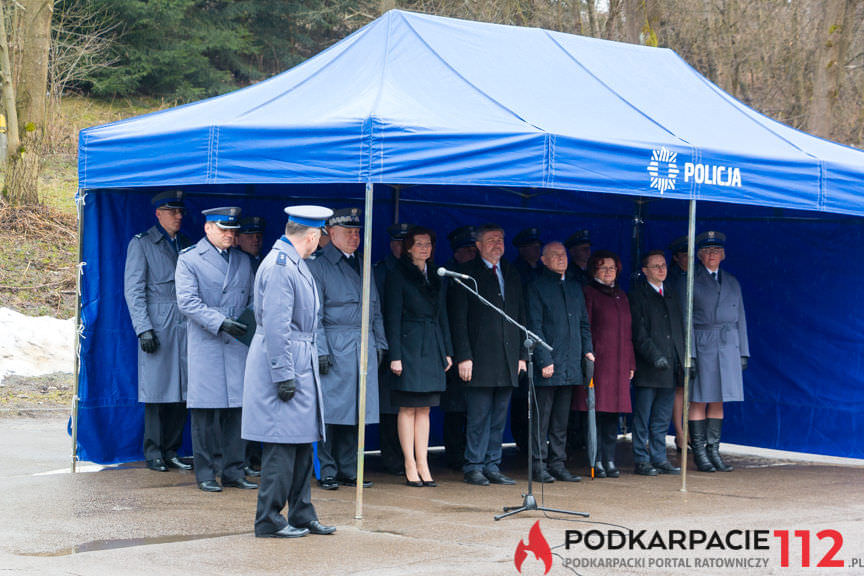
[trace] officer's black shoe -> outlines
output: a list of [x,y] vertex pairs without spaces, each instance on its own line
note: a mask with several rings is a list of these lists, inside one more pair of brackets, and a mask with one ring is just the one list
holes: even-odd
[[596,461],[595,464],[595,478],[605,478],[607,477],[605,469],[601,461]]
[[658,476],[658,470],[653,467],[650,463],[646,462],[636,462],[634,471],[636,475],[651,476]]
[[311,531],[306,528],[300,528],[292,526],[290,524],[275,532],[260,534],[256,534],[256,537],[263,538],[296,538],[306,536]]
[[214,480],[209,480],[207,481],[203,481],[198,483],[199,489],[206,492],[221,492],[223,487],[219,485],[219,483]]
[[[357,483],[357,479],[343,476],[338,476],[336,479],[339,483],[343,485],[352,487],[356,487]],[[364,488],[369,488],[373,486],[373,481],[364,480],[363,485]]]
[[488,472],[484,472],[484,474],[490,483],[494,484],[507,485],[514,485],[516,482],[512,479],[506,476],[498,471],[490,471]]
[[613,461],[607,461],[604,465],[605,470],[607,478],[617,478],[620,476],[620,472]]
[[322,489],[329,490],[337,490],[340,484],[335,477],[331,476],[327,476],[322,478],[318,481],[319,485]]
[[563,468],[554,468],[550,470],[551,475],[557,480],[565,482],[577,482],[582,481],[580,477],[569,472],[569,471],[562,467]]
[[258,489],[258,484],[248,481],[244,478],[232,481],[223,481],[223,487],[232,487],[234,488],[251,490]]
[[168,468],[173,468],[181,470],[192,470],[193,466],[184,462],[175,456],[171,458],[166,459],[165,462]]
[[547,470],[540,468],[535,469],[533,476],[533,481],[541,483],[554,483],[555,479]]
[[473,485],[484,486],[488,486],[490,483],[489,479],[479,470],[473,470],[464,473],[464,481],[469,484]]
[[336,531],[336,527],[332,526],[328,526],[321,524],[318,520],[314,520],[301,527],[307,529],[309,533],[319,535],[327,535],[332,534]]
[[169,470],[168,469],[165,462],[162,458],[158,458],[147,461],[147,468],[151,470],[164,472]]
[[249,466],[248,466],[244,468],[244,472],[247,477],[259,477],[262,475],[261,474],[260,470],[256,470]]
[[680,468],[674,466],[668,461],[658,463],[654,463],[653,466],[657,471],[660,474],[680,475]]

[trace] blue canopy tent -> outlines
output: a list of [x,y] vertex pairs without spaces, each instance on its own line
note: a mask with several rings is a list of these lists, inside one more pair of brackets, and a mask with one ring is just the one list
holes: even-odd
[[149,196],[158,189],[182,187],[188,194],[190,211],[183,226],[192,237],[201,236],[199,209],[229,202],[269,218],[267,237],[278,237],[282,204],[311,200],[338,206],[365,201],[368,220],[366,246],[385,247],[384,224],[396,220],[430,223],[441,233],[461,224],[497,220],[512,234],[525,225],[540,225],[549,239],[566,237],[574,228],[592,228],[595,246],[615,249],[628,260],[634,234],[644,247],[663,246],[686,231],[688,202],[700,201],[700,224],[728,232],[728,264],[744,285],[753,358],[745,377],[746,402],[727,406],[726,439],[743,444],[864,458],[864,378],[861,370],[864,323],[847,305],[861,296],[861,264],[845,259],[843,247],[862,242],[864,152],[806,135],[751,110],[705,79],[672,51],[610,42],[536,29],[483,24],[392,10],[322,53],[278,76],[221,97],[81,131],[79,144],[80,300],[80,357],[73,444],[78,458],[106,463],[139,459],[142,410],[136,401],[136,342],[121,291],[127,239],[152,224]]

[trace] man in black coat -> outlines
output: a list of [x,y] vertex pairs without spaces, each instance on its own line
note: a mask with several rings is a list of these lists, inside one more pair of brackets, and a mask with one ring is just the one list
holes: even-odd
[[[525,361],[522,355],[522,336],[515,327],[459,286],[449,286],[448,301],[451,329],[459,378],[465,382],[467,417],[465,463],[463,467],[465,482],[476,485],[516,483],[500,472],[501,447],[511,392],[517,385],[519,372],[525,370]],[[459,271],[473,277],[477,283],[479,293],[519,322],[524,324],[525,315],[521,278],[509,263],[501,259],[505,251],[504,232],[500,226],[488,224],[478,228],[476,234],[477,258],[459,267]]]
[[633,433],[633,449],[636,475],[655,476],[659,473],[666,474],[680,474],[680,469],[671,465],[667,459],[665,438],[671,419],[677,380],[683,373],[683,361],[685,357],[682,314],[677,294],[666,285],[667,267],[664,252],[658,249],[647,253],[642,259],[642,269],[645,279],[634,287],[629,296],[631,309],[633,340],[636,362],[636,370],[634,378]]
[[561,242],[551,242],[543,248],[542,262],[545,266],[540,277],[528,284],[526,296],[528,327],[553,348],[552,352],[538,346],[535,351],[535,385],[537,402],[535,411],[539,432],[535,441],[533,469],[535,480],[541,482],[566,481],[575,482],[581,479],[565,469],[567,428],[574,385],[582,385],[582,357],[594,361],[590,327],[581,283],[567,273],[567,251]]

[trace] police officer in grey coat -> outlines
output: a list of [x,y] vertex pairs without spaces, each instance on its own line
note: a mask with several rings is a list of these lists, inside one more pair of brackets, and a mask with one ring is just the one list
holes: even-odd
[[154,196],[151,202],[155,209],[157,223],[146,232],[137,235],[129,242],[124,277],[124,293],[133,326],[139,341],[138,362],[138,400],[145,404],[143,449],[148,468],[159,471],[167,471],[169,467],[187,470],[192,468],[177,457],[186,420],[187,369],[186,364],[186,320],[178,310],[175,290],[174,275],[179,251],[187,247],[191,242],[180,230],[185,208],[182,191],[167,191]]
[[[310,259],[309,267],[316,281],[322,305],[319,314],[317,345],[324,398],[324,413],[326,428],[326,440],[319,444],[321,488],[336,489],[341,485],[356,486],[359,372],[361,328],[361,257],[357,252],[360,241],[361,211],[355,207],[336,211],[328,221],[327,230],[331,241],[314,259]],[[378,365],[387,345],[377,289],[371,282],[371,323],[368,341],[369,352],[366,386],[366,424],[378,423]],[[371,486],[372,482],[364,482],[364,486]]]
[[723,402],[743,401],[743,371],[747,366],[750,355],[745,313],[740,285],[735,277],[719,267],[725,256],[726,235],[715,231],[701,233],[695,240],[698,248],[697,255],[700,263],[694,272],[693,317],[694,338],[698,375],[693,387],[689,417],[690,436],[693,442],[694,457],[699,470],[706,472],[733,470],[720,458],[719,449],[723,419]]
[[[313,472],[313,443],[324,437],[323,400],[317,360],[316,327],[320,302],[314,279],[304,260],[317,248],[321,228],[332,211],[319,206],[297,206],[284,208],[289,217],[284,234],[264,259],[256,276],[254,301],[257,329],[251,343],[246,363],[243,399],[242,436],[248,441],[263,442],[262,472],[255,523],[255,537],[291,538],[312,534],[331,534],[336,528],[320,524],[312,502],[310,484]],[[288,520],[280,514],[287,502],[289,511]]]
[[244,336],[248,327],[235,319],[251,304],[253,276],[249,256],[233,248],[240,210],[237,206],[205,210],[205,238],[180,253],[175,278],[179,310],[188,318],[188,363],[189,379],[187,403],[192,412],[192,440],[197,482],[200,489],[209,493],[223,490],[214,477],[221,475],[222,485],[254,490],[258,485],[246,481],[243,470],[244,446],[240,434],[243,381],[247,347],[236,339]]

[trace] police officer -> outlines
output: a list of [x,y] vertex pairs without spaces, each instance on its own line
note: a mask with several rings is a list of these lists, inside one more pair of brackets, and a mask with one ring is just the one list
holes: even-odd
[[252,264],[253,274],[256,273],[262,259],[261,254],[263,235],[266,224],[265,218],[258,216],[240,218],[240,228],[237,237],[237,247],[249,256]]
[[138,362],[138,400],[145,404],[143,451],[149,469],[166,472],[169,467],[186,470],[192,468],[176,456],[181,445],[186,416],[187,369],[186,362],[186,320],[178,310],[175,290],[174,275],[179,251],[192,243],[180,230],[185,208],[182,190],[163,192],[153,197],[151,203],[155,209],[157,223],[144,233],[136,235],[128,245],[124,277],[124,293],[133,326],[139,341]]
[[750,354],[743,301],[740,285],[735,277],[719,267],[725,256],[726,235],[716,231],[701,233],[695,240],[698,249],[697,256],[700,262],[694,273],[693,318],[694,339],[698,374],[694,384],[689,413],[689,424],[695,461],[699,470],[706,472],[733,470],[720,457],[719,448],[723,419],[723,402],[743,401],[743,370],[747,367]]
[[586,270],[589,259],[591,255],[591,242],[589,230],[582,229],[576,232],[566,239],[564,245],[568,252],[568,257],[569,263],[568,274],[584,285],[590,283],[592,279]]
[[[236,339],[245,336],[248,327],[235,319],[251,304],[253,276],[250,258],[241,251],[232,248],[239,225],[240,207],[225,207],[205,210],[205,237],[193,246],[181,252],[175,276],[178,306],[188,320],[188,359],[189,373],[188,404],[192,412],[192,439],[197,481],[200,490],[217,493],[225,486],[254,490],[258,486],[246,480],[243,473],[244,447],[240,434],[243,379],[247,347]],[[222,487],[214,478],[221,475]]]
[[[285,208],[288,218],[283,235],[264,259],[256,277],[254,303],[257,329],[250,346],[246,363],[243,399],[242,436],[249,441],[263,442],[263,463],[255,523],[255,537],[290,538],[304,536],[309,533],[325,535],[333,533],[335,528],[321,524],[311,500],[310,484],[313,472],[313,444],[324,436],[323,403],[315,339],[320,303],[314,279],[304,260],[317,248],[321,228],[333,211],[319,206],[295,206]],[[280,515],[287,502],[289,518]]]
[[[394,377],[389,368],[389,360],[385,358],[379,366],[379,410],[380,414],[379,435],[379,442],[383,464],[386,471],[392,474],[399,475],[404,474],[404,466],[403,457],[398,435],[397,416],[399,411],[398,406],[394,406],[390,398],[391,384]],[[405,222],[394,224],[388,227],[389,245],[390,251],[385,258],[376,263],[373,268],[376,285],[379,294],[383,300],[385,282],[387,274],[397,265],[403,249],[403,240],[408,232],[413,226]],[[385,305],[382,300],[382,310]]]
[[542,244],[540,240],[538,229],[535,227],[522,229],[514,238],[512,243],[517,249],[519,253],[517,258],[513,261],[514,266],[519,273],[523,282],[523,286],[527,285],[530,281],[542,276],[544,265],[541,259],[541,252]]
[[[355,207],[336,211],[328,221],[327,231],[331,241],[308,265],[315,278],[321,301],[318,330],[317,344],[324,399],[324,415],[326,427],[326,440],[319,444],[320,486],[325,489],[338,489],[340,484],[356,486],[358,409],[362,278],[361,257],[357,250],[360,243],[361,211]],[[387,344],[377,289],[373,281],[370,286],[371,292],[371,322],[368,343],[369,350],[366,397],[366,424],[378,423],[378,366]],[[366,481],[363,486],[369,487],[373,483]]]
[[[441,408],[444,414],[443,421],[443,438],[448,467],[455,470],[462,470],[464,463],[466,436],[466,412],[464,388],[464,384],[458,375],[457,370],[452,369],[447,371],[447,388],[441,398]],[[474,259],[477,253],[475,242],[475,228],[469,225],[456,228],[447,235],[453,256],[447,263],[445,267],[451,270]],[[443,290],[453,289],[450,285],[449,279],[443,278]]]
[[[686,323],[687,299],[688,242],[688,236],[685,235],[677,238],[670,243],[669,248],[671,259],[667,275],[666,282],[670,288],[678,296],[682,318]],[[681,453],[683,446],[683,378],[676,384],[673,412],[673,422],[676,433],[675,441],[676,445],[676,452]]]

